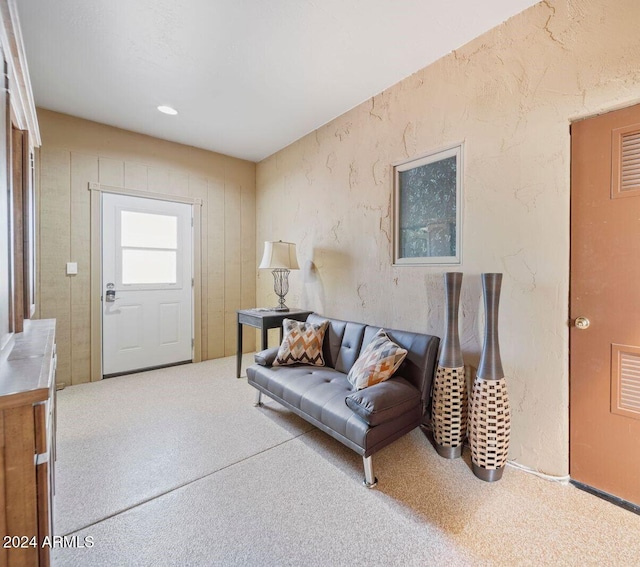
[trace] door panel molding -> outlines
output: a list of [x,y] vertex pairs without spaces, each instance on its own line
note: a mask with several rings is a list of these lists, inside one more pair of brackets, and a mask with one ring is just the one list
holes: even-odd
[[193,312],[194,332],[193,362],[201,362],[202,330],[201,326],[202,316],[201,253],[202,199],[150,192],[130,189],[91,182],[87,185],[90,192],[91,224],[90,286],[91,292],[90,306],[91,324],[90,351],[91,355],[90,372],[91,381],[98,381],[103,378],[102,359],[103,338],[102,325],[102,249],[101,218],[101,199],[102,193],[107,193],[187,204],[193,205],[193,231],[192,262],[194,275],[193,288]]

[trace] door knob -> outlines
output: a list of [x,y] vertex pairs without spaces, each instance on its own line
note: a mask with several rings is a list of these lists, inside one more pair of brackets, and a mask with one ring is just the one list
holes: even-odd
[[575,327],[581,330],[587,329],[590,325],[590,322],[588,318],[581,316],[576,318],[574,323]]

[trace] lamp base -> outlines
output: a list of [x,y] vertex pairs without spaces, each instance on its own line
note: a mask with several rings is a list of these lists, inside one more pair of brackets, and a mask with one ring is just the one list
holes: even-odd
[[288,279],[289,269],[281,268],[275,268],[272,272],[274,279],[274,290],[279,299],[278,307],[274,307],[274,311],[279,312],[288,312],[289,308],[285,304],[285,297],[289,288]]

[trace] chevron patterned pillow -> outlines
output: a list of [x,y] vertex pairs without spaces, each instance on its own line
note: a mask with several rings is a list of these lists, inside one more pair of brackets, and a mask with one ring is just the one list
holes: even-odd
[[319,366],[325,366],[325,362],[323,356],[323,342],[326,329],[328,325],[328,320],[318,324],[307,323],[285,318],[283,322],[284,336],[283,341],[279,349],[275,360],[272,366],[289,365],[301,363]]
[[381,382],[390,378],[404,360],[408,351],[391,341],[384,330],[380,329],[358,358],[348,374],[348,380],[357,391]]

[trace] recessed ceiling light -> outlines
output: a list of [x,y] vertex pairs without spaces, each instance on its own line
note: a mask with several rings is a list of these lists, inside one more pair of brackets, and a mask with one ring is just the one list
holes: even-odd
[[162,105],[157,107],[157,110],[165,114],[172,115],[177,115],[178,111],[173,108],[169,106],[164,106]]

